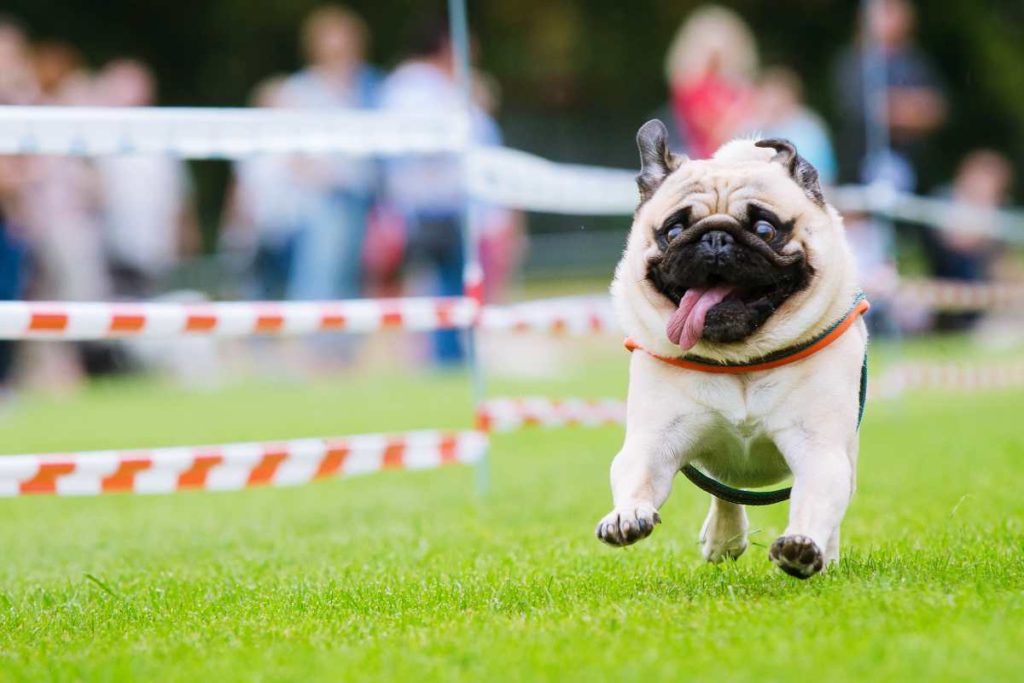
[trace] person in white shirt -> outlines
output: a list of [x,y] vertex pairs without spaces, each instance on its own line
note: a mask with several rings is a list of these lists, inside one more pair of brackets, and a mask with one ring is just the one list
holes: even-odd
[[[102,228],[116,295],[133,298],[154,296],[159,282],[179,261],[182,255],[198,249],[198,231],[191,199],[191,188],[184,162],[166,155],[145,154],[100,157],[96,163],[100,178]],[[155,97],[155,80],[147,66],[135,60],[118,59],[105,66],[98,78],[99,99],[108,106],[149,106]]]
[[[220,238],[222,246],[238,260],[244,261],[245,269],[252,269],[255,282],[251,294],[262,300],[284,300],[291,290],[291,282],[296,275],[296,250],[304,220],[306,208],[312,200],[308,195],[309,190],[300,180],[294,166],[300,161],[291,156],[279,154],[260,154],[242,159],[235,163],[233,182],[228,194],[224,223]],[[263,81],[255,88],[250,104],[255,107],[274,108],[282,106],[281,91],[286,77],[274,76]]]

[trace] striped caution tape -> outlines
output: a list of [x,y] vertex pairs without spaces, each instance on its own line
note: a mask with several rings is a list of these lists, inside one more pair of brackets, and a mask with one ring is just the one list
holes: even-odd
[[[487,400],[477,412],[477,425],[481,431],[508,432],[531,427],[598,426],[626,423],[626,402],[619,399],[555,399],[541,397],[501,398]],[[1024,387],[1024,362],[1020,361],[986,366],[976,366],[957,364],[900,364],[889,367],[879,378],[871,380],[869,396],[872,400],[892,398],[907,390],[975,391]]]
[[469,298],[414,298],[375,299],[322,302],[251,302],[183,303],[164,302],[118,303],[35,302],[17,301],[0,302],[0,339],[44,339],[85,340],[129,337],[154,338],[184,335],[204,335],[231,337],[273,334],[306,334],[323,331],[369,332],[392,328],[420,331],[469,327],[474,321],[477,304]]
[[325,478],[357,475],[389,469],[427,469],[455,463],[475,463],[483,457],[487,444],[487,435],[477,431],[418,431],[399,435],[376,434],[324,439],[302,439],[263,443],[238,443],[215,446],[161,448],[144,450],[98,451],[61,454],[0,456],[0,496],[48,494],[59,495],[94,495],[121,492],[151,494],[198,489],[205,490],[235,490],[249,487],[298,485]]

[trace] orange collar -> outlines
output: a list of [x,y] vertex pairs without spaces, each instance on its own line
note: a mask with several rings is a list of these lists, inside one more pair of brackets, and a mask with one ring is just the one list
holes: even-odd
[[740,374],[772,369],[800,361],[822,350],[837,340],[851,327],[858,317],[867,312],[870,306],[863,293],[858,293],[847,313],[814,338],[805,343],[783,349],[758,359],[737,363],[720,362],[698,356],[684,355],[676,358],[658,355],[644,348],[632,338],[625,339],[625,346],[628,351],[640,350],[657,359],[680,368],[708,373],[725,374]]

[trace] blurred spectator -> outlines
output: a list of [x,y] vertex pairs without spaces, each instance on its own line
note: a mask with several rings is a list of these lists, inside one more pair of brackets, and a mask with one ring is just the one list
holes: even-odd
[[[461,174],[461,166],[450,154],[394,160],[388,164],[387,182],[388,198],[404,217],[408,235],[407,264],[435,281],[428,285],[439,295],[459,295],[462,291],[464,258],[460,227],[466,199]],[[449,113],[454,116],[462,114],[465,107],[464,95],[454,79],[454,57],[445,21],[435,19],[418,26],[409,44],[410,55],[386,80],[382,95],[382,107],[395,111]],[[452,364],[461,360],[462,352],[458,331],[446,330],[435,333],[434,359],[441,364]],[[500,132],[492,119],[477,106],[472,111],[472,135],[477,144],[500,144]]]
[[[22,205],[22,185],[26,164],[24,159],[0,156],[0,300],[14,300],[24,298],[27,266],[27,251],[23,229],[19,224]],[[29,48],[25,33],[21,25],[12,18],[0,15],[0,105],[21,105],[31,103],[37,96],[37,87],[29,56]],[[0,401],[5,401],[10,389],[16,343],[11,341],[0,341]]]
[[[133,155],[100,156],[96,161],[100,179],[101,219],[105,246],[115,294],[122,297],[147,298],[156,295],[158,283],[179,261],[181,255],[195,252],[199,245],[198,227],[192,204],[187,169],[181,160],[165,155]],[[107,64],[100,73],[97,83],[97,99],[106,106],[123,107],[151,106],[155,103],[156,87],[154,76],[147,66],[137,60],[119,59]]]
[[[57,41],[45,41],[34,44],[32,51],[32,60],[39,89],[39,103],[58,103],[70,88],[77,88],[83,93],[89,90],[91,77],[84,69],[84,64],[80,53],[76,48],[66,43]],[[82,104],[88,104],[88,95],[80,98]]]
[[870,292],[877,298],[872,298],[872,307],[866,319],[870,332],[882,336],[893,336],[907,326],[918,328],[922,324],[909,319],[911,312],[904,310],[895,310],[889,305],[891,297],[895,295],[899,282],[895,247],[892,241],[892,231],[881,229],[871,216],[850,213],[843,216],[847,240],[855,257],[858,281],[870,287]]
[[[100,188],[95,170],[85,158],[70,156],[44,156],[31,156],[26,160],[21,186],[21,202],[33,267],[29,295],[35,299],[82,301],[105,299],[112,293],[103,252],[98,213],[100,206]],[[60,391],[75,387],[85,371],[110,369],[110,356],[102,345],[80,344],[76,345],[33,345],[26,361],[29,382],[49,391]],[[47,104],[76,106],[95,103],[94,83],[77,62],[43,96]]]
[[[100,300],[110,294],[101,245],[100,230],[96,220],[99,198],[97,177],[89,163],[79,156],[30,156],[26,161],[21,187],[24,218],[37,268],[34,278],[33,293],[36,297],[61,300]],[[93,103],[92,83],[87,76],[78,70],[65,72],[62,82],[55,83],[47,97],[52,104],[79,105]]]
[[822,119],[803,104],[803,85],[797,73],[785,68],[775,67],[766,70],[760,78],[755,96],[753,121],[747,127],[762,138],[783,138],[793,142],[801,155],[817,169],[821,182],[825,185],[833,185],[836,181],[837,170],[835,156],[828,131]]
[[665,65],[670,95],[668,116],[660,117],[670,125],[672,146],[695,158],[708,158],[723,143],[735,136],[748,119],[753,97],[753,83],[758,67],[757,47],[753,34],[740,16],[731,10],[720,6],[710,5],[695,10],[678,31],[669,48]]
[[23,105],[33,103],[38,98],[38,86],[32,66],[26,34],[21,24],[11,17],[0,15],[0,105]]
[[[999,153],[985,148],[970,152],[960,163],[951,187],[940,193],[961,205],[962,209],[951,211],[944,231],[932,230],[927,235],[926,246],[932,267],[932,275],[937,278],[965,281],[981,281],[989,279],[990,268],[997,253],[997,244],[984,232],[992,230],[995,211],[1008,203],[1013,182],[1013,170],[1009,161]],[[938,315],[935,328],[942,330],[962,330],[971,327],[978,317],[976,313],[947,313]]]
[[[478,231],[480,238],[480,259],[484,274],[484,300],[489,303],[504,302],[513,279],[520,269],[526,246],[525,218],[522,212],[483,202],[474,199],[471,204],[473,227]],[[488,74],[475,69],[473,74],[472,101],[480,110],[493,119],[497,116],[501,103],[501,94],[499,82]]]
[[[301,230],[296,245],[294,276],[291,281],[289,295],[296,299],[356,298],[361,292],[361,256],[366,222],[374,188],[374,164],[368,161],[337,157],[329,159],[306,159],[294,165],[298,183],[304,187]],[[376,71],[364,62],[369,34],[363,20],[350,9],[330,4],[315,11],[306,20],[302,29],[302,42],[308,66],[285,81],[279,93],[283,106],[311,109],[368,108],[376,106],[379,77]]]
[[[235,179],[226,204],[227,214],[221,242],[229,252],[247,254],[256,278],[255,294],[259,299],[276,300],[286,298],[295,269],[295,252],[303,218],[303,210],[311,201],[302,185],[297,182],[293,158],[283,155],[267,154],[249,157],[234,164]],[[286,77],[278,76],[265,80],[256,87],[250,102],[253,107],[273,108],[282,106],[281,92]]]
[[[0,157],[0,300],[16,300],[24,298],[27,266],[26,248],[21,230],[17,223],[18,196],[23,165],[18,159],[10,157]],[[10,385],[16,344],[12,341],[0,341],[0,403],[6,400]]]
[[[841,56],[834,79],[841,122],[840,150],[841,178],[843,182],[870,183],[882,179],[905,191],[914,191],[920,182],[916,171],[917,158],[928,138],[944,121],[946,114],[945,96],[939,79],[928,57],[914,45],[916,17],[914,8],[908,0],[871,0],[865,15],[861,16],[856,45]],[[888,134],[890,147],[878,158],[868,158],[867,131],[869,125],[878,125]],[[884,88],[885,111],[866,102],[865,72],[874,74]],[[878,119],[873,122],[865,119],[873,113]]]

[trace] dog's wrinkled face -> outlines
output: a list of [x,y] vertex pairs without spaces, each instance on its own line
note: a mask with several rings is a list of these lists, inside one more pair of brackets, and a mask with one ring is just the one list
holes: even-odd
[[648,240],[644,253],[647,280],[675,309],[668,321],[666,332],[671,342],[687,350],[700,341],[715,343],[740,342],[750,337],[793,295],[808,286],[814,272],[800,233],[799,216],[806,211],[825,208],[815,172],[787,141],[769,140],[744,145],[757,156],[742,156],[737,160],[686,161],[668,153],[664,127],[656,120],[642,127],[638,139],[643,167],[638,180],[642,202],[637,214],[639,229],[647,231]]

